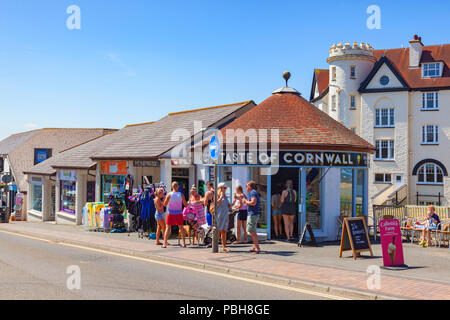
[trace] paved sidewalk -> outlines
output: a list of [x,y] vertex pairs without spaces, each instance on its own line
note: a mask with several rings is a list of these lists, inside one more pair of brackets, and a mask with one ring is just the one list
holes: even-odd
[[120,252],[202,268],[294,286],[314,288],[338,294],[344,292],[356,297],[379,298],[390,297],[408,299],[450,299],[450,250],[446,248],[424,248],[404,242],[405,261],[412,269],[400,271],[381,270],[381,290],[368,290],[367,281],[370,275],[366,271],[370,265],[382,266],[381,249],[380,244],[373,244],[374,257],[366,256],[354,261],[350,252],[344,252],[343,258],[338,258],[339,246],[335,243],[322,245],[318,247],[299,247],[294,243],[287,243],[279,241],[266,241],[261,244],[262,253],[258,255],[248,253],[251,244],[230,246],[232,252],[213,254],[210,249],[194,246],[183,248],[177,246],[177,239],[170,240],[171,245],[166,249],[154,245],[154,240],[139,239],[137,234],[114,234],[86,231],[80,226],[55,225],[54,223],[26,222],[14,222],[7,224],[0,224],[0,230],[30,235],[56,241],[78,244]]

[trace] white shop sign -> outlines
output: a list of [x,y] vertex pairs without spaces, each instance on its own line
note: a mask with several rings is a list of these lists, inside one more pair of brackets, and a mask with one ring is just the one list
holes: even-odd
[[59,179],[63,181],[69,181],[76,182],[77,178],[77,173],[76,171],[62,170],[60,171],[59,172]]

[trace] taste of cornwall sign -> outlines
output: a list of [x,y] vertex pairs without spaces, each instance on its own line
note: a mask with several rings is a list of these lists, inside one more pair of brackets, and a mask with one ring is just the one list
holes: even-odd
[[364,153],[354,153],[327,151],[291,151],[281,150],[277,152],[267,151],[222,151],[219,158],[219,164],[224,165],[248,165],[271,166],[275,165],[284,166],[291,166],[295,167],[302,166],[308,167],[313,166],[340,167],[368,167],[368,155]]

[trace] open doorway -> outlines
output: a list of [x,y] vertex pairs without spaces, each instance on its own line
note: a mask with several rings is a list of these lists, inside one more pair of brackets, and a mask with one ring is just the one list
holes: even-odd
[[[295,204],[295,213],[293,222],[294,226],[293,233],[294,237],[298,237],[299,223],[299,217],[298,210],[299,198],[301,194],[300,190],[299,181],[299,168],[294,168],[280,167],[277,174],[273,175],[271,179],[271,186],[272,206],[277,202],[276,198],[280,198],[282,193],[286,188],[287,181],[292,181],[293,190],[296,190],[297,198]],[[277,233],[275,229],[277,224],[281,222],[281,234],[277,237],[281,239],[286,239],[285,229],[284,224],[283,217],[276,218],[273,214],[274,212],[273,206],[270,210],[272,214],[271,217],[272,221],[271,226],[271,239],[277,239],[276,235]]]

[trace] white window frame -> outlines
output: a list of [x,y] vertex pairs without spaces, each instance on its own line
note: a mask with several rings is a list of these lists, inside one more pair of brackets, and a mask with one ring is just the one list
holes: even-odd
[[[392,174],[390,173],[375,173],[374,178],[374,183],[376,183],[391,184],[392,182]],[[376,178],[377,175],[383,175],[383,180],[381,181],[377,181]],[[390,176],[390,180],[386,179],[387,176]]]
[[[422,145],[438,145],[439,143],[439,126],[431,124],[426,125],[422,126]],[[433,136],[433,140],[432,141],[428,141],[428,136],[429,132]]]
[[[430,63],[422,63],[422,78],[432,78],[441,77],[442,75],[442,67],[441,62],[434,62]],[[430,75],[430,73],[432,69],[434,74]]]
[[[444,185],[444,173],[441,167],[433,163],[424,163],[419,169],[417,173],[417,184],[422,185]],[[433,168],[434,181],[427,181],[427,169],[430,169]],[[442,177],[442,182],[438,182],[438,178],[437,180],[439,170]],[[423,181],[420,181],[420,176],[422,175],[423,177]]]
[[[374,160],[379,161],[393,161],[395,158],[395,145],[394,140],[388,140],[384,139],[382,140],[377,140],[375,141],[375,145],[377,149],[375,155]],[[378,156],[381,156],[382,154],[381,148],[383,147],[387,148],[388,157],[384,158]]]
[[[395,109],[393,108],[376,108],[375,111],[375,127],[378,128],[394,128],[395,126]],[[387,119],[388,124],[386,125],[382,124],[383,115],[383,111],[387,113]]]
[[[423,92],[422,95],[422,107],[421,109],[422,111],[439,110],[439,92]],[[434,102],[433,103],[432,107],[428,107],[428,102],[430,101]]]
[[336,95],[332,95],[331,100],[331,107],[332,111],[336,111]]
[[[356,79],[356,65],[351,65],[350,68],[350,79]],[[353,70],[353,74],[352,76],[352,72]]]
[[[351,94],[349,98],[350,100],[350,106],[349,108],[353,110],[356,109],[356,95],[352,94],[352,96]],[[353,101],[353,106],[352,104]]]

